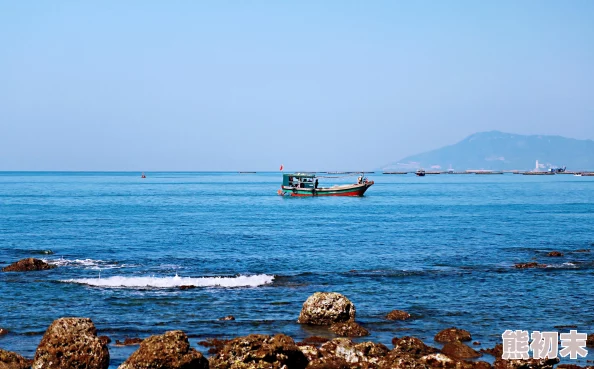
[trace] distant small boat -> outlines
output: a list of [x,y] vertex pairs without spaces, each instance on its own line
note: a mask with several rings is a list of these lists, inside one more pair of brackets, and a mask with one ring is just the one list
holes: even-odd
[[144,172],[143,172],[141,176],[141,178],[146,178],[146,176]]
[[581,177],[582,175],[582,173],[575,173],[574,176],[578,176]]
[[419,176],[425,176],[426,174],[426,172],[424,170],[420,169],[416,171],[416,175]]

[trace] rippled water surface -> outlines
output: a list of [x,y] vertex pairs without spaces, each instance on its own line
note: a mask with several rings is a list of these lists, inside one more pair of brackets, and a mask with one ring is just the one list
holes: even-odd
[[[285,198],[275,195],[282,177],[277,173],[249,174],[223,173],[149,173],[145,180],[136,173],[0,173],[0,267],[31,255],[60,266],[50,271],[23,273],[0,273],[0,326],[12,332],[0,339],[0,347],[32,357],[45,329],[54,319],[65,316],[90,316],[100,332],[114,339],[150,335],[172,329],[184,329],[194,347],[204,337],[229,337],[251,333],[287,333],[298,340],[312,334],[331,336],[328,332],[295,323],[303,301],[315,291],[335,291],[347,295],[357,306],[357,319],[372,332],[370,339],[388,344],[393,336],[414,335],[434,346],[433,335],[447,326],[465,327],[484,348],[499,343],[504,329],[569,331],[558,326],[576,325],[579,332],[593,333],[594,323],[592,283],[594,279],[594,252],[576,252],[594,247],[594,177],[497,175],[439,175],[420,178],[414,176],[370,174],[375,183],[363,198]],[[382,319],[391,309],[404,309],[416,319],[397,323]],[[113,368],[119,364],[135,349],[110,346]],[[513,268],[514,263],[531,261],[548,264],[547,268],[521,270]],[[546,257],[552,249],[565,253],[561,258]],[[350,179],[322,179],[320,183],[354,181]],[[236,321],[217,321],[221,317],[232,314]],[[181,290],[181,285],[196,285],[195,289]]]

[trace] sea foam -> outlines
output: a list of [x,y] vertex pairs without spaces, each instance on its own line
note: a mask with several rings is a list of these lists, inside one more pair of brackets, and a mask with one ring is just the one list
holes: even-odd
[[183,286],[210,287],[255,287],[273,283],[274,275],[260,274],[259,275],[228,277],[201,277],[197,278],[187,277],[180,277],[177,275],[173,277],[134,277],[114,276],[106,278],[88,278],[64,280],[61,282],[83,284],[91,286],[111,288],[171,288]]
[[112,269],[118,269],[123,268],[131,266],[127,264],[120,264],[116,262],[91,259],[71,259],[57,258],[55,259],[41,259],[45,262],[49,264],[61,267],[66,266],[81,267],[87,269],[97,270]]

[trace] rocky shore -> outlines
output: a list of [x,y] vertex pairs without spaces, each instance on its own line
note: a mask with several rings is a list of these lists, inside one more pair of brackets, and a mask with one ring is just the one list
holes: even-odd
[[[297,323],[324,327],[342,337],[331,339],[313,336],[298,342],[283,334],[269,335],[254,334],[227,340],[212,339],[196,343],[208,348],[209,359],[192,347],[186,334],[181,331],[170,331],[143,339],[128,339],[123,342],[116,341],[116,345],[139,345],[138,349],[120,365],[117,369],[211,369],[345,369],[356,368],[369,369],[428,369],[432,368],[455,369],[553,369],[560,359],[524,360],[501,360],[502,346],[478,351],[464,343],[473,340],[470,332],[454,327],[448,328],[436,333],[434,340],[444,346],[440,349],[429,346],[417,338],[408,336],[392,338],[392,349],[381,343],[370,342],[355,342],[350,338],[368,335],[367,330],[357,323],[355,306],[348,298],[338,293],[318,292],[308,298],[304,303]],[[109,337],[97,335],[96,327],[89,318],[61,318],[54,321],[44,334],[33,359],[27,359],[17,354],[0,349],[0,369],[69,369],[108,369],[110,361]],[[386,319],[398,320],[411,318],[407,312],[394,311],[386,314]],[[484,354],[491,355],[493,364],[478,359]],[[576,365],[558,365],[557,368],[574,369],[584,368]],[[588,346],[594,345],[594,335],[588,338]]]

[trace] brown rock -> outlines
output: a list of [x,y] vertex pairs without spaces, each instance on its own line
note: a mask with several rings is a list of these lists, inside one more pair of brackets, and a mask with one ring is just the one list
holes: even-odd
[[3,272],[15,272],[34,271],[38,271],[52,269],[56,267],[56,266],[48,264],[41,260],[33,258],[27,258],[18,261],[2,269]]
[[119,346],[126,346],[139,345],[144,340],[140,338],[135,337],[137,338],[125,338],[123,342],[118,340],[116,340],[116,345]]
[[355,319],[356,310],[354,305],[348,298],[341,294],[332,292],[316,292],[307,299],[304,303],[298,319],[298,323],[317,325],[331,325],[340,322],[344,322]]
[[209,338],[209,339],[202,341],[198,342],[198,344],[207,347],[209,347],[208,353],[211,354],[215,354],[219,352],[226,344],[230,342],[230,340],[227,340],[223,339],[223,340],[215,338]]
[[110,355],[107,347],[105,343],[96,336],[96,329],[92,321],[87,318],[61,318],[54,321],[46,331],[37,349],[32,367],[34,369],[59,369],[63,368],[76,369],[107,369],[109,365]]
[[553,369],[554,365],[560,361],[559,358],[547,359],[539,359],[517,360],[504,360],[498,357],[494,364],[494,369]]
[[8,330],[3,328],[0,328],[0,336],[3,336],[8,334]]
[[331,357],[329,358],[320,358],[310,361],[307,367],[309,369],[350,369],[350,366],[344,359],[336,357]]
[[0,369],[29,369],[31,366],[33,361],[25,358],[13,352],[7,351],[0,349]]
[[456,341],[471,341],[471,336],[469,332],[465,330],[456,328],[457,327],[448,328],[443,330],[436,334],[434,341],[444,343]]
[[235,317],[231,315],[227,316],[217,319],[220,321],[234,321],[235,319]]
[[496,358],[501,358],[503,354],[503,349],[502,344],[497,344],[494,348],[488,349],[490,348],[484,349],[480,349],[480,352],[488,354]]
[[482,354],[476,351],[470,347],[459,341],[454,341],[452,342],[447,342],[444,346],[441,351],[445,355],[455,359],[471,359],[476,358],[482,356]]
[[302,345],[319,345],[329,341],[329,339],[324,337],[316,336],[310,336],[297,343],[297,345],[301,346]]
[[522,269],[537,268],[544,268],[548,266],[545,264],[539,264],[536,262],[530,262],[528,263],[517,263],[513,265],[515,266],[513,267]]
[[427,355],[439,352],[437,349],[426,345],[419,339],[414,337],[406,336],[399,339],[397,338],[393,339],[392,342],[394,345],[394,349],[391,351],[398,353],[405,353],[413,356],[414,357],[418,357]]
[[335,351],[335,356],[339,357],[350,363],[376,363],[383,358],[389,353],[389,349],[385,345],[371,342],[366,342],[355,344],[350,339],[338,339]]
[[586,343],[587,347],[589,347],[594,348],[594,334],[590,334],[587,336],[587,340]]
[[179,289],[182,290],[187,290],[196,288],[196,286],[192,285],[183,285],[179,286]]
[[215,355],[209,359],[210,367],[218,369],[258,369],[262,368],[273,369],[279,369],[283,367],[287,369],[302,369],[306,367],[309,362],[303,353],[290,337],[280,334],[273,336],[252,334],[248,336],[236,338],[230,341]]
[[474,341],[473,344],[474,345],[479,346],[477,345],[481,345],[482,344],[478,341]]
[[310,362],[321,357],[321,356],[320,352],[316,346],[312,345],[298,345],[299,348],[306,358],[307,358],[308,362]]
[[177,331],[169,331],[162,335],[154,335],[143,340],[139,348],[117,369],[145,369],[149,368],[170,369],[209,369],[208,362],[200,352],[190,347],[187,336],[183,331]]
[[564,254],[558,251],[552,251],[548,253],[547,256],[552,257],[560,257],[564,256]]
[[98,337],[101,342],[105,345],[106,345],[112,342],[110,338],[107,336],[100,336]]
[[357,323],[353,321],[349,321],[345,322],[341,322],[333,324],[330,328],[332,332],[340,336],[347,337],[360,337],[369,335],[368,331]]
[[391,320],[406,320],[410,318],[411,316],[410,314],[404,311],[400,310],[393,310],[386,315],[386,319]]

